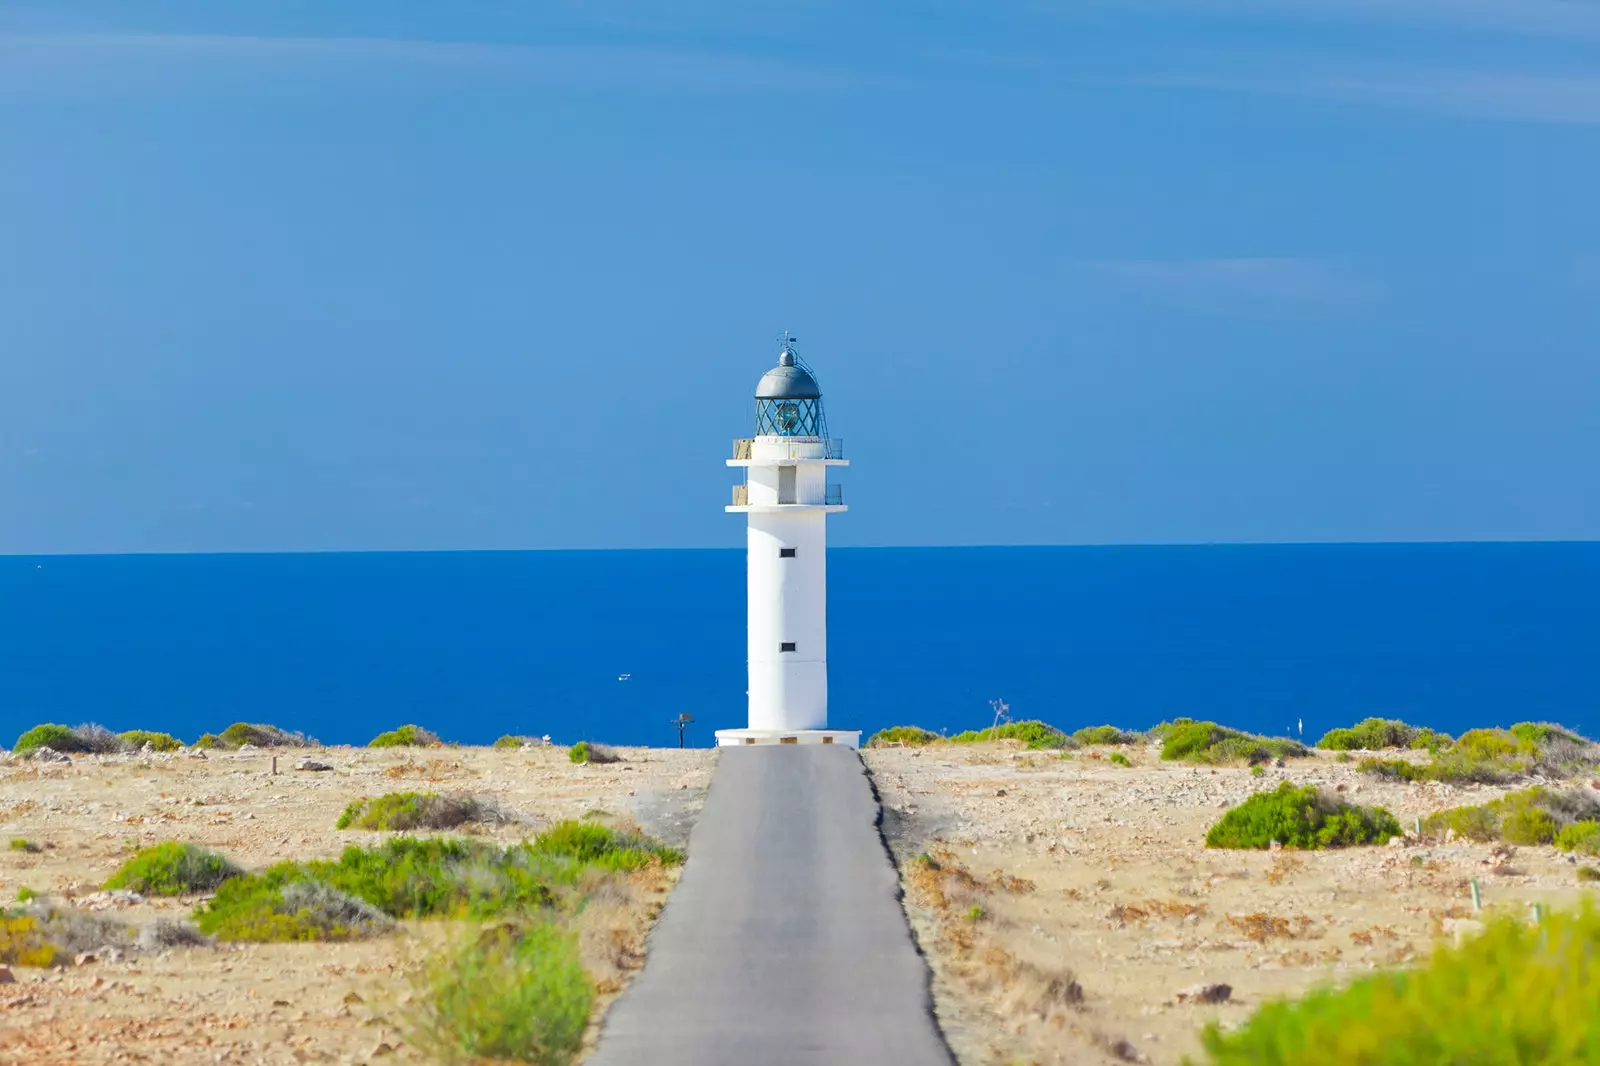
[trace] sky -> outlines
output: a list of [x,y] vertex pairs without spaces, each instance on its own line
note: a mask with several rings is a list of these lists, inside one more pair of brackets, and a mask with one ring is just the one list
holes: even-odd
[[683,0],[673,3],[362,0],[0,0],[0,553],[706,547],[742,544],[743,517],[725,514],[732,438],[752,433],[752,389],[788,329],[820,378],[830,423],[852,461],[830,539],[841,545],[1596,539],[1600,528],[1600,0],[1020,0],[1011,3]]

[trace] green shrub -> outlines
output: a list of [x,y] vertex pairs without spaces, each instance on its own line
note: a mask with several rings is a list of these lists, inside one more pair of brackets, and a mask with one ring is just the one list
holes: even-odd
[[1600,855],[1600,820],[1589,819],[1575,822],[1561,829],[1554,841],[1556,847],[1563,851],[1592,855]]
[[223,743],[221,739],[218,735],[210,733],[204,733],[195,742],[194,747],[198,749],[204,749],[208,750],[222,747]]
[[[1568,829],[1589,819],[1600,818],[1600,802],[1579,791],[1553,791],[1541,786],[1507,794],[1486,804],[1455,807],[1436,812],[1423,820],[1423,832],[1441,836],[1453,830],[1457,836],[1479,842],[1504,841],[1516,844],[1535,845],[1553,843]],[[1571,839],[1580,839],[1582,830],[1575,830]]]
[[1108,760],[1115,765],[1126,767],[1132,767],[1131,761],[1123,752],[1113,752],[1108,756]]
[[1123,745],[1136,743],[1141,739],[1138,733],[1123,730],[1110,725],[1094,726],[1078,729],[1072,736],[1080,745]]
[[1538,928],[1505,916],[1457,948],[1442,948],[1422,968],[1381,973],[1342,987],[1317,990],[1297,1001],[1278,1000],[1261,1007],[1243,1026],[1226,1033],[1214,1022],[1201,1034],[1206,1061],[1213,1066],[1419,1066],[1426,1064],[1512,1064],[1536,1066],[1595,1062],[1600,1043],[1600,965],[1600,917],[1590,905],[1577,912],[1552,912]]
[[280,878],[254,876],[237,879],[223,886],[229,898],[219,907],[223,892],[196,916],[200,929],[227,941],[254,942],[340,941],[358,939],[386,932],[395,925],[394,920],[368,902],[314,877]]
[[369,747],[374,748],[438,746],[441,738],[429,730],[412,724],[406,724],[394,730],[382,733],[369,742]]
[[1600,869],[1590,866],[1579,866],[1576,871],[1577,880],[1581,883],[1589,883],[1600,882]]
[[1516,737],[1506,730],[1496,728],[1471,730],[1461,736],[1454,746],[1457,753],[1478,761],[1487,761],[1516,756],[1533,754],[1536,746],[1533,742]]
[[1587,744],[1587,740],[1578,734],[1559,725],[1549,723],[1521,722],[1510,727],[1509,733],[1518,739],[1537,746],[1543,746],[1553,741],[1563,741],[1575,744]]
[[411,791],[386,794],[378,797],[355,801],[348,805],[336,823],[336,828],[393,831],[453,829],[468,823],[506,821],[504,814],[494,804],[466,795],[447,795]]
[[922,746],[940,740],[939,735],[919,727],[907,725],[886,728],[874,733],[866,745],[874,748],[897,744],[908,746]]
[[1163,738],[1161,758],[1169,761],[1178,760],[1205,764],[1258,763],[1278,758],[1299,757],[1309,754],[1309,749],[1299,742],[1284,738],[1266,738],[1244,733],[1213,723],[1183,719],[1158,727]]
[[303,734],[284,730],[272,725],[237,722],[227,727],[217,739],[217,747],[238,748],[248,744],[258,748],[281,747],[306,747],[310,742]]
[[492,747],[496,749],[518,749],[524,747],[540,745],[540,738],[518,735],[503,735],[494,742]]
[[569,748],[569,761],[575,764],[582,764],[586,763],[601,764],[612,763],[620,761],[620,755],[607,745],[593,742],[581,741]]
[[439,1062],[513,1061],[543,1066],[567,1066],[579,1052],[595,992],[581,964],[575,937],[551,924],[541,923],[520,927],[500,927],[484,931],[429,967],[421,980],[413,1014],[405,1029],[408,1041]]
[[1529,767],[1529,760],[1525,757],[1492,756],[1485,759],[1459,747],[1436,754],[1431,762],[1424,764],[1411,763],[1405,760],[1365,758],[1359,764],[1359,771],[1387,779],[1410,782],[1433,781],[1456,785],[1473,783],[1490,784],[1502,783],[1524,775]]
[[127,748],[134,751],[140,751],[147,745],[157,752],[171,752],[181,750],[183,746],[182,742],[170,734],[145,730],[130,730],[119,735],[120,739]]
[[1275,841],[1287,848],[1323,848],[1385,842],[1392,837],[1401,835],[1401,828],[1391,813],[1380,807],[1359,807],[1329,799],[1312,786],[1297,788],[1285,781],[1275,791],[1258,793],[1228,812],[1211,828],[1206,837],[1206,847],[1266,849]]
[[172,896],[209,891],[242,874],[239,867],[222,855],[193,844],[168,841],[140,850],[119,869],[103,886],[107,890],[126,889],[148,895]]
[[16,896],[16,901],[24,903],[36,900],[40,898],[40,893],[27,886],[19,886]]
[[89,746],[72,728],[57,724],[42,724],[29,729],[20,736],[12,749],[14,753],[24,754],[41,747],[48,747],[58,752],[75,753],[86,753],[90,751]]
[[42,850],[39,845],[25,838],[12,838],[9,842],[9,849],[13,851],[28,853],[38,853]]
[[970,730],[948,738],[951,743],[981,743],[1005,740],[1021,741],[1028,749],[1058,749],[1068,746],[1069,739],[1061,730],[1037,720],[1018,721],[978,730]]
[[310,923],[287,907],[285,892],[296,883],[313,881],[370,905],[391,918],[489,918],[552,907],[564,893],[572,893],[586,869],[621,871],[639,869],[653,862],[680,864],[682,854],[639,835],[626,834],[592,823],[562,822],[533,841],[504,847],[482,840],[400,837],[373,848],[347,847],[337,861],[284,862],[221,884],[213,900],[195,912],[195,922],[202,931],[227,940],[301,939],[353,935],[348,924]]
[[1374,750],[1409,747],[1418,730],[1402,721],[1382,719],[1373,717],[1364,720],[1353,727],[1330,730],[1316,743],[1315,747],[1326,750]]

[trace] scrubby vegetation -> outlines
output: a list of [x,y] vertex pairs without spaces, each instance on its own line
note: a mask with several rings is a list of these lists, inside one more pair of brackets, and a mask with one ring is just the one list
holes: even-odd
[[1442,837],[1450,834],[1479,842],[1502,841],[1513,844],[1538,845],[1555,843],[1564,832],[1569,842],[1576,844],[1586,840],[1588,831],[1581,826],[1600,820],[1600,800],[1578,790],[1551,790],[1539,785],[1500,797],[1486,804],[1454,807],[1436,812],[1423,820],[1422,827],[1425,834]]
[[[626,873],[654,863],[673,865],[682,861],[681,853],[644,837],[593,823],[563,822],[532,840],[507,847],[479,840],[402,837],[373,848],[347,847],[338,861],[285,862],[222,884],[213,900],[195,913],[198,928],[226,940],[283,940],[345,938],[367,934],[377,929],[371,914],[365,924],[353,919],[367,913],[327,895],[291,887],[308,881],[366,904],[390,919],[449,917],[486,919],[554,906],[573,894],[586,868]],[[322,900],[318,908],[308,908],[307,899]]]
[[46,967],[69,964],[79,953],[97,951],[107,947],[130,948],[135,945],[132,929],[117,920],[70,907],[50,905],[40,901],[8,910],[0,908],[0,964],[35,967]]
[[58,752],[73,754],[110,754],[123,750],[124,742],[107,728],[88,722],[74,728],[56,724],[40,724],[26,731],[17,740],[12,749],[14,753],[25,754],[47,747]]
[[1277,1001],[1260,1008],[1244,1026],[1227,1032],[1212,1023],[1201,1038],[1210,1066],[1409,1066],[1420,1064],[1471,1063],[1535,1066],[1594,1062],[1600,1045],[1600,965],[1600,914],[1588,906],[1576,913],[1553,912],[1537,928],[1511,916],[1494,921],[1485,932],[1458,947],[1440,949],[1426,966],[1371,976],[1345,987],[1319,990],[1297,1001]]
[[174,896],[209,891],[242,873],[239,867],[222,855],[189,843],[165,842],[138,851],[103,886],[107,889],[126,889],[148,895]]
[[225,729],[217,739],[217,747],[239,748],[248,744],[257,748],[278,747],[302,747],[315,743],[301,733],[288,731],[272,725],[236,722]]
[[415,1012],[407,1028],[408,1039],[435,1060],[450,1063],[514,1061],[545,1066],[566,1066],[578,1052],[594,997],[594,988],[581,964],[575,936],[549,922],[488,928],[462,943],[453,953],[436,961],[420,979]]
[[1540,723],[1520,723],[1510,729],[1476,729],[1463,734],[1451,747],[1440,749],[1430,763],[1418,764],[1398,759],[1362,759],[1360,770],[1395,781],[1435,781],[1452,784],[1503,783],[1536,774],[1551,778],[1564,778],[1593,771],[1600,760],[1600,748],[1568,730]]
[[406,724],[396,729],[382,733],[372,739],[368,746],[372,748],[407,747],[419,747],[436,746],[441,743],[439,736],[429,730],[413,724]]
[[517,749],[525,747],[542,746],[542,739],[538,737],[510,734],[499,737],[491,746],[496,749]]
[[442,795],[409,790],[356,801],[348,805],[337,821],[336,828],[396,831],[453,829],[471,823],[508,821],[503,812],[492,802],[466,795]]
[[1588,855],[1600,856],[1600,820],[1586,819],[1571,823],[1559,831],[1554,842],[1557,848],[1564,851]]
[[1402,721],[1369,717],[1351,728],[1339,728],[1328,731],[1315,745],[1319,749],[1341,751],[1415,748],[1436,751],[1453,743],[1449,735],[1425,728],[1414,727]]
[[1281,758],[1307,756],[1309,752],[1305,745],[1287,738],[1266,738],[1242,732],[1211,722],[1182,718],[1156,726],[1151,732],[1162,740],[1161,758],[1206,764],[1259,763]]
[[1124,767],[1132,767],[1132,762],[1126,755],[1121,752],[1114,752],[1109,755],[1108,759],[1112,764]]
[[1576,874],[1577,880],[1581,883],[1591,883],[1600,882],[1600,869],[1586,865],[1577,867]]
[[1109,725],[1080,728],[1072,734],[1072,739],[1079,745],[1087,746],[1096,745],[1124,745],[1136,743],[1142,739],[1141,734],[1125,730]]
[[596,764],[614,763],[622,760],[621,756],[611,747],[599,743],[580,741],[568,749],[569,761],[575,764],[591,763]]
[[147,746],[158,752],[171,752],[180,750],[184,745],[179,739],[167,733],[145,730],[130,730],[120,734],[119,738],[128,750],[137,751],[143,750]]
[[1314,849],[1383,843],[1402,832],[1397,820],[1384,808],[1355,806],[1328,798],[1312,786],[1298,788],[1285,781],[1275,791],[1258,793],[1228,812],[1211,828],[1206,837],[1206,847],[1242,849],[1267,849],[1274,841],[1286,848]]
[[1029,750],[1058,749],[1068,747],[1070,743],[1066,733],[1037,719],[1015,722],[1009,722],[979,730],[969,730],[948,738],[950,743],[979,743],[1006,740],[1021,741]]
[[37,853],[42,850],[39,845],[25,838],[12,838],[9,842],[9,849],[13,851],[28,853]]
[[928,730],[916,726],[905,725],[885,728],[872,735],[865,746],[872,748],[894,745],[913,746],[923,746],[940,740],[939,735]]

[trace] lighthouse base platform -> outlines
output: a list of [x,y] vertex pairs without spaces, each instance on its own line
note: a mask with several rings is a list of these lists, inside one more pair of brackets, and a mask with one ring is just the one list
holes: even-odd
[[726,729],[715,731],[717,746],[735,746],[761,744],[833,744],[855,748],[859,748],[861,731],[857,730],[786,730]]

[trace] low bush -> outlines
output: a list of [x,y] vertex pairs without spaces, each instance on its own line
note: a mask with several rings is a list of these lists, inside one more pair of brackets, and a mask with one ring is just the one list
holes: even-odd
[[1300,999],[1269,1002],[1240,1027],[1226,1032],[1214,1022],[1201,1034],[1205,1060],[1212,1066],[1414,1066],[1421,1064],[1471,1063],[1534,1066],[1594,1062],[1600,1043],[1600,965],[1600,914],[1589,905],[1576,912],[1553,912],[1537,928],[1509,915],[1492,922],[1484,933],[1454,948],[1441,948],[1424,967],[1372,975],[1341,988],[1323,988]]
[[1038,720],[1017,721],[979,730],[969,730],[948,738],[951,743],[980,743],[1004,740],[1021,741],[1027,748],[1035,750],[1065,748],[1071,743],[1065,733],[1053,726]]
[[199,736],[193,746],[198,749],[209,750],[223,747],[223,743],[221,739],[218,735],[210,733],[206,733]]
[[1600,869],[1590,866],[1577,866],[1576,873],[1577,880],[1581,883],[1591,883],[1600,882]]
[[1142,737],[1137,732],[1126,731],[1110,725],[1083,727],[1071,735],[1079,745],[1124,745],[1137,743]]
[[35,890],[25,885],[18,887],[16,895],[16,901],[25,903],[39,899],[41,894]]
[[182,742],[171,734],[146,730],[130,730],[119,735],[119,739],[128,750],[141,751],[147,746],[157,752],[171,752],[181,750],[183,746]]
[[1285,738],[1266,738],[1245,733],[1213,723],[1182,719],[1156,727],[1162,738],[1161,759],[1171,761],[1178,760],[1205,764],[1260,763],[1279,758],[1302,757],[1309,754],[1309,749],[1299,742]]
[[1285,781],[1275,791],[1258,793],[1224,814],[1205,836],[1207,848],[1266,849],[1275,841],[1286,848],[1324,848],[1383,843],[1402,832],[1397,820],[1384,808],[1355,806],[1328,798],[1311,786],[1298,788]]
[[238,866],[220,854],[189,843],[165,842],[138,851],[103,886],[106,890],[125,889],[148,895],[172,896],[211,891],[228,880],[240,876],[242,872]]
[[542,1066],[566,1066],[577,1056],[595,995],[593,985],[581,965],[576,937],[551,923],[485,929],[425,970],[413,1001],[415,1005],[406,1029],[407,1040],[437,1061],[453,1063],[514,1061]]
[[[585,870],[631,871],[656,862],[672,865],[682,861],[681,853],[646,838],[591,823],[562,822],[530,841],[504,847],[481,840],[400,837],[373,848],[347,847],[337,861],[284,862],[222,884],[211,901],[196,911],[195,920],[201,930],[225,940],[323,939],[363,935],[372,929],[329,919],[320,910],[307,917],[304,899],[288,893],[292,885],[309,881],[364,902],[393,919],[448,917],[486,919],[550,907],[575,890]],[[334,909],[334,916],[348,918],[354,912]]]
[[357,939],[388,931],[396,924],[392,918],[367,901],[313,877],[293,878],[253,877],[230,883],[238,887],[228,892],[226,901],[220,891],[217,899],[196,915],[201,930],[231,942],[339,941]]
[[1554,842],[1557,848],[1564,851],[1588,855],[1600,856],[1600,820],[1587,819],[1574,822],[1562,828],[1556,836]]
[[90,744],[69,727],[57,724],[40,724],[21,734],[12,749],[14,753],[25,754],[42,747],[47,747],[57,752],[76,753],[87,753],[91,751]]
[[419,829],[438,830],[453,829],[469,823],[486,822],[502,822],[508,820],[495,804],[463,794],[446,795],[409,791],[355,801],[348,805],[337,821],[336,828],[393,831],[407,831]]
[[1367,718],[1353,727],[1333,729],[1324,734],[1315,745],[1318,749],[1340,751],[1402,748],[1425,749],[1436,751],[1453,743],[1448,735],[1426,728],[1412,726],[1404,721],[1375,718]]
[[[1539,845],[1555,843],[1562,834],[1586,821],[1600,819],[1600,800],[1576,790],[1560,791],[1535,786],[1507,794],[1486,804],[1453,807],[1436,812],[1423,820],[1423,833],[1442,837],[1453,831],[1455,836],[1479,842],[1503,841],[1514,844]],[[1574,829],[1570,840],[1581,840],[1583,830]]]
[[939,735],[919,727],[907,725],[885,728],[872,735],[865,746],[872,748],[883,747],[896,744],[906,746],[923,746],[939,740]]
[[1543,722],[1521,722],[1510,727],[1509,732],[1518,739],[1541,747],[1555,741],[1559,741],[1576,744],[1588,744],[1587,739],[1574,732],[1556,724]]
[[1455,752],[1477,761],[1488,761],[1518,756],[1531,756],[1536,750],[1536,744],[1532,741],[1523,739],[1502,728],[1470,730],[1460,736],[1454,746]]
[[42,850],[39,845],[25,838],[12,838],[9,842],[9,849],[13,851],[28,853],[37,853]]
[[236,722],[228,727],[216,738],[218,747],[239,748],[248,744],[258,748],[281,747],[303,747],[314,743],[302,733],[287,731],[273,725]]
[[569,748],[569,761],[575,764],[591,763],[596,764],[606,764],[621,761],[621,756],[609,746],[593,742],[581,741]]
[[441,742],[438,735],[427,729],[411,724],[406,724],[394,730],[382,733],[371,740],[368,746],[372,748],[439,746]]
[[494,742],[492,747],[496,749],[514,749],[541,746],[541,738],[521,735],[503,735]]
[[12,911],[0,910],[0,964],[39,967],[70,964],[81,952],[95,952],[110,947],[129,949],[135,946],[131,930],[121,922],[75,908],[35,902]]
[[1114,752],[1109,755],[1108,759],[1112,764],[1124,767],[1132,767],[1131,761],[1123,752]]

